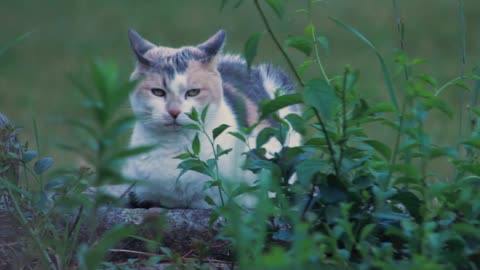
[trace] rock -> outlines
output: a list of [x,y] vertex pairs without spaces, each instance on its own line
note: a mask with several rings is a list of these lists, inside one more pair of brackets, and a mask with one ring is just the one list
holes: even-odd
[[[139,227],[137,234],[142,237],[149,239],[162,239],[162,245],[171,249],[181,254],[184,254],[196,248],[194,244],[198,241],[205,242],[213,242],[220,229],[219,226],[210,227],[209,222],[211,211],[199,209],[168,209],[158,208],[142,209],[118,208],[102,207],[98,213],[98,225],[95,233],[97,240],[105,232],[118,224],[131,225],[138,225]],[[124,249],[146,251],[147,249],[142,241],[130,239],[121,243],[118,247]],[[220,249],[216,251],[217,255],[225,254],[225,250]]]

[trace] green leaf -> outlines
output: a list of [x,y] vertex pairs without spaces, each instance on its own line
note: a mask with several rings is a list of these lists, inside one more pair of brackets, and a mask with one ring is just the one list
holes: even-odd
[[386,159],[384,160],[390,160],[391,154],[391,150],[389,146],[379,141],[375,140],[365,140],[364,142],[372,147],[378,152]]
[[329,42],[327,38],[328,37],[322,36],[317,36],[316,41],[326,50],[330,49],[329,48]]
[[210,196],[206,195],[204,199],[206,203],[212,206],[216,206],[216,203],[215,202]]
[[268,127],[267,127],[260,131],[261,132],[257,135],[256,144],[256,148],[260,148],[266,143],[273,137],[275,136],[277,132],[274,128]]
[[421,219],[421,213],[420,211],[423,204],[422,200],[421,200],[413,193],[409,191],[401,191],[390,198],[394,201],[400,203],[404,206],[405,206],[409,213],[418,221]]
[[226,124],[223,124],[213,130],[212,133],[214,141],[219,135],[221,135],[227,128],[231,127],[230,126]]
[[305,135],[306,133],[305,121],[300,115],[293,113],[290,114],[285,117],[285,118],[290,124],[295,131],[302,135]]
[[178,177],[178,180],[182,175],[188,171],[193,171],[212,177],[211,173],[208,169],[208,165],[201,161],[197,159],[188,159],[183,161],[176,167],[179,169],[183,169]]
[[227,133],[235,137],[245,143],[246,141],[246,139],[244,135],[238,132],[229,132]]
[[373,182],[371,178],[367,176],[358,176],[360,177],[356,177],[352,182],[352,185],[350,189],[352,191],[357,191],[366,189],[372,186],[373,184]]
[[202,110],[200,118],[202,123],[205,123],[206,117],[209,109],[209,105],[208,105]]
[[282,5],[280,0],[266,0],[266,3],[272,8],[279,18],[281,18],[284,16],[285,12],[285,11]]
[[390,103],[378,103],[369,107],[366,113],[367,115],[371,115],[379,113],[394,112],[395,112],[395,107]]
[[168,258],[172,259],[174,256],[174,254],[169,248],[165,247],[160,247],[161,252]]
[[301,94],[296,93],[294,94],[287,94],[279,96],[271,100],[265,100],[261,102],[260,107],[261,114],[260,119],[264,119],[265,118],[271,114],[283,108],[293,105],[297,104],[302,103],[302,98]]
[[384,220],[395,221],[412,220],[410,219],[412,218],[407,215],[400,213],[398,213],[389,211],[387,212],[380,212],[372,213],[372,217],[376,218],[377,219]]
[[256,56],[259,43],[262,34],[260,33],[253,33],[246,42],[244,46],[244,56],[247,63],[248,68],[250,68],[251,64],[252,64],[254,59]]
[[31,161],[37,157],[38,156],[38,152],[34,150],[27,150],[29,151],[25,151],[22,156],[23,160],[23,162],[27,163]]
[[200,153],[200,142],[199,138],[198,133],[197,133],[194,138],[192,142],[192,149],[194,154],[197,155]]
[[186,160],[187,159],[192,158],[191,154],[187,153],[183,153],[174,157],[176,159]]
[[378,225],[374,224],[368,224],[362,228],[359,240],[362,241],[366,239],[376,227]]
[[314,175],[318,173],[323,171],[327,163],[325,160],[321,159],[310,159],[302,161],[298,164],[297,169],[296,169],[299,182],[305,186],[310,186],[308,185],[312,184],[312,179]]
[[187,125],[183,125],[182,128],[185,129],[189,129],[199,131],[202,129],[198,126],[200,125],[194,124],[185,124]]
[[223,155],[227,155],[229,153],[234,149],[230,148],[224,150],[220,145],[219,145],[217,145],[217,150],[216,148],[217,156],[219,157]]
[[46,171],[52,166],[54,162],[53,158],[49,157],[44,157],[35,162],[34,166],[34,170],[37,175],[40,175]]
[[153,150],[156,146],[152,145],[146,145],[144,146],[139,146],[121,150],[113,154],[109,159],[115,161],[124,159],[130,157],[149,152],[149,151]]
[[369,47],[373,49],[380,63],[384,78],[386,82],[389,95],[392,102],[394,106],[396,111],[399,111],[399,108],[394,87],[393,84],[390,73],[382,55],[378,49],[361,33],[356,29],[342,21],[336,18],[331,17],[329,18],[342,27],[356,36],[369,46]]
[[305,86],[303,96],[304,103],[316,109],[324,119],[326,122],[330,117],[331,113],[338,104],[338,100],[335,95],[334,91],[326,81],[322,80],[310,80],[305,83]]
[[313,50],[313,46],[311,40],[305,37],[301,36],[297,36],[289,38],[286,41],[286,46],[294,48],[302,52],[307,56],[310,56]]
[[209,219],[209,226],[211,226],[219,219],[220,215],[218,211],[212,211],[212,212]]
[[187,116],[188,117],[193,121],[198,123],[199,121],[199,117],[198,113],[195,108],[192,108],[191,112],[189,113],[185,113]]

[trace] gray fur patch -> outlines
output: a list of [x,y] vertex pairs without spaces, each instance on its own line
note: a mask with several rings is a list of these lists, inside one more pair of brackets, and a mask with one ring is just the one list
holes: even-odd
[[[256,67],[252,67],[249,71],[245,61],[240,57],[232,55],[223,55],[219,57],[218,65],[218,69],[222,77],[224,88],[224,93],[227,104],[233,108],[241,125],[246,124],[245,115],[245,102],[237,99],[244,97],[247,98],[257,105],[257,110],[260,103],[264,100],[270,99],[270,95],[267,89],[264,88],[264,81],[268,79],[274,82],[277,87],[283,89],[282,93],[295,93],[295,84],[284,71],[269,64],[264,64]],[[273,125],[279,125],[269,117],[268,121]],[[235,91],[243,94],[239,96]],[[298,108],[292,108],[295,112]]]

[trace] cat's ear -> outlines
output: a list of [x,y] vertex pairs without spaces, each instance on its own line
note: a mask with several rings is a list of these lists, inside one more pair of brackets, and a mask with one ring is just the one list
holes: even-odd
[[146,66],[151,66],[151,62],[146,58],[144,56],[145,53],[149,50],[155,47],[155,45],[143,38],[134,30],[130,29],[128,32],[128,35],[131,46],[136,58],[139,62],[140,63]]
[[199,49],[204,52],[207,56],[209,58],[213,57],[219,53],[225,44],[226,34],[224,30],[219,30],[218,32],[211,37],[206,41],[196,46]]

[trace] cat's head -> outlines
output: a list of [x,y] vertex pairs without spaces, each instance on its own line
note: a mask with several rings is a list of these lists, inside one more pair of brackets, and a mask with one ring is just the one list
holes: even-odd
[[221,50],[225,41],[225,33],[222,29],[206,41],[198,45],[178,48],[172,48],[157,46],[141,37],[137,32],[129,30],[129,38],[136,61],[136,67],[131,76],[131,80],[138,80],[138,84],[130,97],[132,109],[145,127],[167,132],[179,130],[181,126],[192,122],[185,113],[189,113],[194,108],[200,112],[208,105],[209,109],[208,115],[213,116],[223,100],[222,80],[217,68],[216,56]]

